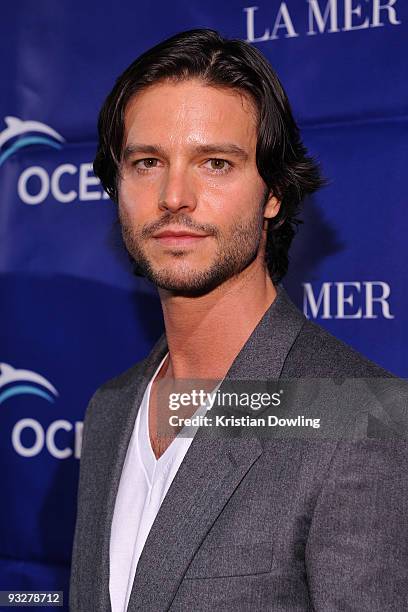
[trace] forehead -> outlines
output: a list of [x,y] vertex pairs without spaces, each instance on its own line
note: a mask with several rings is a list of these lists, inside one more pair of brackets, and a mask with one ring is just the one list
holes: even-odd
[[169,145],[203,143],[223,141],[234,142],[249,149],[256,147],[256,108],[249,95],[239,90],[215,87],[194,79],[180,82],[165,81],[152,85],[135,95],[128,103],[125,113],[125,143],[154,141]]

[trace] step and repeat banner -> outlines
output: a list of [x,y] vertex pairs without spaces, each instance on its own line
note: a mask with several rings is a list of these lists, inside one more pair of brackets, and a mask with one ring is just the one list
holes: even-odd
[[304,314],[395,374],[408,376],[407,342],[408,296],[406,277],[408,222],[407,204],[408,88],[406,59],[408,51],[408,4],[403,0],[268,0],[246,1],[184,0],[145,2],[90,0],[81,3],[65,0],[3,2],[0,24],[1,78],[0,115],[0,422],[2,478],[0,550],[0,590],[63,590],[67,602],[83,415],[88,401],[98,386],[144,357],[163,330],[160,304],[154,288],[141,278],[135,278],[121,241],[116,209],[92,173],[98,111],[115,78],[144,50],[179,31],[205,26],[256,45],[271,62],[285,87],[309,151],[318,159],[329,184],[304,204],[303,223],[293,245],[290,270],[283,283]]

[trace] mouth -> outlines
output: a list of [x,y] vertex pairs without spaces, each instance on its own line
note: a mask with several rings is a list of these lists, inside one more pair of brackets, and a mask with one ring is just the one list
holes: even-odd
[[206,234],[202,234],[191,232],[184,230],[166,230],[157,233],[153,237],[158,243],[164,246],[172,246],[179,247],[195,245],[209,236]]

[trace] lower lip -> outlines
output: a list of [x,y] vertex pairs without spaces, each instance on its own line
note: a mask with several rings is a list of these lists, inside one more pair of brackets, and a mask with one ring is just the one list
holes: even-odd
[[171,246],[180,247],[196,245],[208,236],[197,236],[185,235],[183,236],[164,236],[154,238],[161,244],[167,246]]

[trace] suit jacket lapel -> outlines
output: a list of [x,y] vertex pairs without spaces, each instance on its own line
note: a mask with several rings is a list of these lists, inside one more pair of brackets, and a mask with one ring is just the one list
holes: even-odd
[[[169,608],[179,585],[196,551],[237,486],[247,472],[262,453],[262,446],[257,438],[246,438],[208,437],[199,429],[193,440],[161,506],[150,532],[138,564],[127,611],[160,612]],[[224,380],[270,380],[279,378],[287,355],[305,321],[304,317],[292,303],[282,287],[278,287],[278,296],[262,318],[232,364]],[[162,351],[155,356],[156,367],[168,348],[161,344]],[[154,370],[153,364],[145,378],[144,389]],[[120,478],[119,463],[123,464],[124,456],[118,462],[115,472],[116,477]],[[138,395],[139,403],[142,396],[141,391]],[[128,426],[127,434],[130,438]]]
[[217,517],[245,474],[263,451],[257,439],[247,439],[239,449],[235,448],[234,440],[207,438],[199,435],[192,443],[163,502],[150,532],[138,564],[128,607],[128,611],[160,612],[168,609],[180,583],[195,553]]

